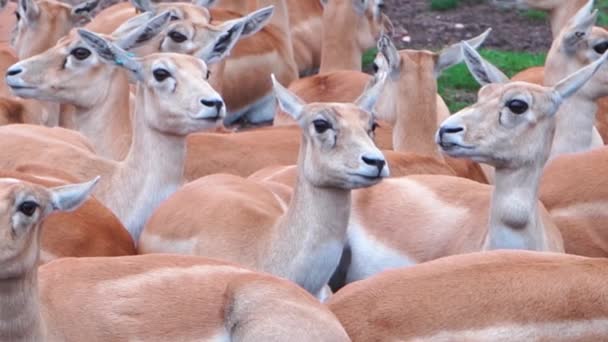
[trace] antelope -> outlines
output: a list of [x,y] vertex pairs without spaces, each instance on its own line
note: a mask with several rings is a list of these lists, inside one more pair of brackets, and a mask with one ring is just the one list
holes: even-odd
[[304,291],[287,281],[255,272],[233,265],[203,258],[165,255],[102,258],[66,258],[38,267],[43,220],[52,213],[75,210],[87,197],[96,182],[49,188],[9,178],[1,178],[0,183],[0,237],[0,306],[0,339],[10,341],[116,341],[125,339],[146,341],[165,340],[230,340],[349,341],[347,334],[331,312]]
[[[272,100],[271,85],[267,78],[272,72],[284,83],[288,83],[297,78],[297,67],[294,61],[287,21],[287,11],[284,0],[256,0],[257,8],[267,8],[273,5],[274,11],[270,18],[263,18],[264,22],[268,20],[268,24],[260,25],[261,30],[255,35],[242,41],[235,48],[230,58],[225,61],[226,65],[221,74],[222,80],[222,96],[227,104],[229,114],[225,122],[227,126],[234,125],[237,121],[242,120],[253,123],[260,123],[271,121],[275,111],[275,105]],[[201,20],[198,25],[176,23],[169,28],[169,33],[173,32],[163,43],[163,48],[181,52],[191,50],[190,44],[193,37],[195,44],[210,31],[209,21]],[[210,15],[216,20],[223,21],[241,17],[238,13],[217,9],[213,9]],[[140,10],[153,12],[157,10],[146,0],[138,0],[137,5]],[[131,27],[131,22],[127,21],[116,31],[124,31]],[[179,12],[174,18],[180,19]],[[207,11],[202,6],[198,8]],[[242,13],[247,13],[246,8]],[[136,16],[133,20],[139,20]]]
[[11,33],[16,23],[16,19],[14,13],[16,9],[16,4],[7,0],[2,0],[0,3],[0,45],[3,45],[9,43],[11,38]]
[[[608,54],[550,88],[523,82],[491,83],[480,89],[477,103],[451,116],[439,128],[436,139],[443,152],[453,158],[466,158],[492,165],[496,169],[495,188],[464,179],[444,176],[414,176],[387,180],[377,186],[354,194],[348,233],[348,244],[351,254],[346,281],[350,282],[368,277],[385,269],[415,264],[450,255],[486,250],[505,249],[518,249],[563,252],[564,248],[560,232],[543,206],[538,200],[538,189],[543,168],[549,156],[555,125],[555,116],[561,103],[571,96],[587,82],[602,65]],[[468,66],[478,79],[500,79],[506,77],[495,67],[486,61],[465,42],[463,52]]]
[[[258,182],[224,174],[208,176],[187,184],[159,207],[147,223],[139,241],[138,250],[140,254],[157,253],[191,254],[218,258],[290,279],[320,299],[324,299],[324,289],[340,258],[345,238],[349,212],[351,190],[376,184],[390,174],[385,159],[372,141],[373,117],[370,113],[384,85],[382,80],[365,92],[355,104],[317,103],[307,104],[286,89],[273,77],[276,97],[283,111],[290,113],[303,129],[298,161],[298,176],[291,200],[288,205],[281,200],[281,194],[290,190],[278,183]],[[197,210],[189,210],[191,204]]]
[[[94,198],[89,198],[77,209],[72,213],[58,213],[45,220],[42,226],[40,245],[40,263],[44,264],[56,259],[66,257],[124,256],[136,254],[134,243],[131,237],[116,217],[106,208]],[[53,177],[51,170],[45,170],[45,177],[19,172],[0,170],[0,179],[11,179],[47,187],[55,187],[68,184],[63,180],[70,177],[62,173],[55,175],[61,178]]]
[[[51,47],[73,27],[90,19],[90,12],[98,5],[98,0],[89,0],[73,7],[63,3],[52,0],[19,0],[18,5],[14,13],[16,20],[12,36],[12,44],[17,58],[22,59],[41,53]],[[50,126],[57,126],[60,122],[60,109],[58,104],[44,103],[33,101],[25,101],[24,104],[28,113],[28,122]],[[7,63],[0,63],[10,65],[18,61],[13,58],[9,58]],[[2,68],[2,74],[7,69]]]
[[[554,39],[558,38],[559,34],[567,25],[573,16],[581,10],[585,13],[591,13],[594,1],[592,0],[558,0],[548,1],[526,0],[495,0],[495,2],[507,6],[512,6],[516,5],[549,11],[551,14],[551,24]],[[602,98],[597,101],[598,107],[595,124],[597,130],[601,136],[603,141],[608,141],[608,98]],[[545,76],[544,67],[534,67],[525,70],[514,76],[513,79],[539,84],[543,84]],[[596,145],[601,145],[596,135]]]
[[[387,65],[376,65],[376,70],[385,69],[391,75],[377,110],[379,118],[388,123],[388,130],[378,130],[379,138],[386,140],[384,134],[391,134],[392,148],[396,151],[433,157],[443,162],[445,158],[439,153],[434,140],[435,132],[439,123],[449,116],[449,111],[441,98],[437,93],[437,84],[436,79],[442,71],[462,61],[462,56],[460,43],[447,47],[440,53],[412,50],[397,51],[390,38],[383,36],[378,43],[379,54],[384,55],[375,59],[377,64],[387,61]],[[370,77],[360,72],[350,71],[344,72],[309,78],[311,87],[302,88],[304,100],[332,101],[350,96],[353,82],[347,80],[348,75],[362,75],[361,81]],[[480,167],[469,162],[446,158],[447,165],[452,168],[454,174],[483,182],[487,180]],[[470,44],[476,47],[481,45],[491,30],[489,29],[479,36],[469,40]],[[336,89],[332,88],[334,81],[341,85]],[[298,83],[298,89],[304,83],[301,79]],[[389,164],[396,162],[398,157],[390,160]],[[417,85],[416,89],[411,88],[412,83]],[[329,82],[324,82],[329,78],[334,78]],[[277,118],[281,122],[280,112]]]
[[371,278],[348,285],[333,296],[328,305],[338,318],[353,341],[599,341],[608,339],[608,299],[605,280],[608,275],[608,260],[592,259],[577,256],[521,251],[494,251],[452,256],[407,268],[386,271]]
[[[146,219],[156,206],[181,186],[185,156],[186,135],[196,131],[214,129],[226,112],[221,97],[207,82],[207,67],[203,60],[191,56],[174,54],[155,54],[139,58],[132,57],[114,43],[89,31],[79,30],[79,34],[84,43],[79,48],[88,50],[91,55],[94,50],[96,57],[85,64],[102,62],[124,67],[134,79],[138,80],[135,110],[133,117],[133,140],[125,161],[118,162],[102,158],[65,144],[47,145],[39,139],[12,132],[9,126],[0,127],[0,138],[4,147],[0,154],[1,167],[11,169],[24,164],[61,165],[62,169],[79,179],[88,178],[92,174],[104,176],[95,192],[96,197],[117,216],[136,241]],[[63,59],[40,67],[26,61],[13,66],[10,70],[21,70],[6,80],[11,85],[18,85],[22,92],[31,94],[47,92],[43,85],[51,82],[43,77],[63,69]],[[82,67],[69,55],[67,66],[76,68]],[[215,58],[218,51],[210,50],[204,58]],[[44,156],[39,153],[40,149],[46,149]]]

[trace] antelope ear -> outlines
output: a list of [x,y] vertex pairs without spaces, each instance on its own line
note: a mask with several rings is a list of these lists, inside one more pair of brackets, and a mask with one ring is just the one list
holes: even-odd
[[92,11],[98,6],[100,0],[88,0],[73,7],[71,12],[71,16],[73,21],[77,22],[84,19],[86,20],[90,20]]
[[91,47],[104,62],[122,67],[130,71],[138,81],[143,81],[143,67],[138,60],[115,44],[92,32],[82,29],[78,29],[78,33],[85,43]]
[[202,7],[209,8],[215,5],[216,1],[217,0],[193,0],[192,3]]
[[171,11],[166,11],[152,18],[142,25],[138,26],[133,30],[117,38],[115,44],[124,50],[128,50],[147,42],[159,34],[166,26],[169,22],[172,14]]
[[397,49],[389,36],[383,34],[378,41],[377,48],[384,58],[387,64],[387,71],[391,77],[398,77],[400,72],[401,57]]
[[386,80],[387,74],[383,74],[378,80],[373,80],[373,85],[369,85],[372,83],[369,83],[362,95],[354,103],[363,110],[370,113],[374,113],[374,108],[379,99],[384,87]]
[[75,184],[58,187],[50,189],[52,211],[71,211],[75,210],[86,201],[92,191],[98,182],[100,178],[98,175],[97,177],[90,181],[85,183]]
[[608,51],[602,55],[602,57],[594,62],[577,71],[563,80],[553,87],[554,91],[562,98],[560,99],[565,99],[573,95],[589,81],[594,75],[597,71],[604,63],[608,57]]
[[18,5],[18,10],[20,13],[22,18],[25,18],[30,21],[36,21],[40,14],[40,9],[38,5],[35,0],[19,0]]
[[596,23],[598,15],[598,11],[593,9],[594,0],[591,0],[576,13],[568,22],[568,23],[562,32],[562,42],[565,50],[570,53],[576,52],[578,44],[588,38],[594,25]]
[[469,70],[477,82],[482,86],[493,83],[505,83],[509,81],[509,78],[496,67],[481,57],[477,50],[470,46],[467,42],[463,42],[461,55],[462,54]]
[[274,6],[269,6],[258,10],[251,13],[245,17],[246,21],[243,29],[241,39],[252,35],[256,33],[262,29],[267,25],[271,18],[274,12]]
[[153,12],[155,11],[154,7],[150,1],[151,0],[130,0],[131,3],[138,11],[143,12]]
[[452,45],[440,52],[435,67],[435,76],[439,77],[444,70],[457,64],[463,61],[462,46],[464,42],[465,42],[475,49],[479,48],[493,29],[489,28],[478,36],[469,40],[463,42],[457,43]]
[[202,48],[198,54],[198,57],[205,61],[208,64],[212,64],[219,61],[228,56],[233,48],[240,38],[247,18],[240,18],[242,19],[237,19],[226,22],[220,26],[218,31],[212,31],[211,34],[215,36],[213,38],[206,46]]
[[324,7],[328,4],[328,2],[329,0],[319,0],[319,1],[323,8]]
[[296,95],[284,87],[278,82],[273,73],[271,76],[275,96],[282,111],[291,116],[294,120],[299,121],[304,107],[306,103]]

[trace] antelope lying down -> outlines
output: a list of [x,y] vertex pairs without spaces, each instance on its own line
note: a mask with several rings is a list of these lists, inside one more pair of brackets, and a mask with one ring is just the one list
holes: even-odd
[[304,291],[287,281],[256,273],[240,267],[202,258],[166,255],[106,258],[69,258],[56,261],[38,268],[42,219],[55,212],[75,210],[87,197],[97,181],[49,189],[13,179],[0,178],[0,308],[0,340],[13,342],[24,341],[119,341],[123,340],[156,341],[210,340],[259,341],[350,341],[333,314]]

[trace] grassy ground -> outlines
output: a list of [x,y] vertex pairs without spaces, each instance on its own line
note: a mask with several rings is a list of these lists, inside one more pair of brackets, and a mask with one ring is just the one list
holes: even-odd
[[[475,80],[473,79],[464,64],[460,64],[444,72],[438,81],[439,85],[439,92],[453,113],[474,102],[476,98],[476,93],[479,87]],[[530,67],[543,65],[546,55],[523,52],[516,52],[482,49],[481,54],[488,60],[510,77],[519,72]],[[484,1],[482,0],[429,0],[431,10],[448,10],[456,7],[461,3],[465,2]],[[598,25],[603,26],[608,26],[608,0],[596,0],[596,6],[599,10]],[[534,20],[548,20],[546,12],[532,10],[522,11],[522,16]],[[376,49],[372,49],[365,54],[363,58],[363,66],[368,66],[372,63],[376,53]]]

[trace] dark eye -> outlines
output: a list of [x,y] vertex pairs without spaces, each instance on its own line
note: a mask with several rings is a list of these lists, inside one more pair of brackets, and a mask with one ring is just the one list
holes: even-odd
[[75,49],[71,51],[71,55],[75,57],[78,60],[84,60],[90,56],[91,55],[91,51],[85,48],[79,47],[80,48],[75,48]]
[[211,71],[209,70],[207,70],[206,78],[208,81],[211,75]]
[[594,46],[593,49],[599,54],[603,55],[608,49],[608,41],[601,43]]
[[157,69],[153,71],[153,75],[156,80],[156,81],[161,82],[163,81],[171,76],[170,72],[164,69]]
[[380,127],[380,125],[376,122],[375,121],[372,125],[372,132],[375,132],[376,129]]
[[181,43],[188,39],[187,38],[185,35],[184,35],[176,31],[171,31],[168,35],[171,39],[172,40],[177,43]]
[[18,210],[25,215],[29,217],[31,217],[35,212],[38,207],[38,203],[31,201],[25,201],[19,205]]
[[378,73],[379,69],[379,67],[374,61],[373,65],[373,69],[374,73]]
[[523,101],[519,100],[512,100],[507,103],[507,108],[508,106],[509,110],[515,114],[522,114],[526,112],[527,111],[529,107],[527,103]]
[[171,15],[170,17],[170,21],[175,21],[181,19],[176,15]]
[[327,121],[322,119],[317,119],[313,121],[313,124],[317,133],[321,134],[332,128],[331,124]]
[[21,18],[21,17],[20,13],[16,11],[15,13],[14,11],[15,17],[16,15],[16,19],[18,22]]

